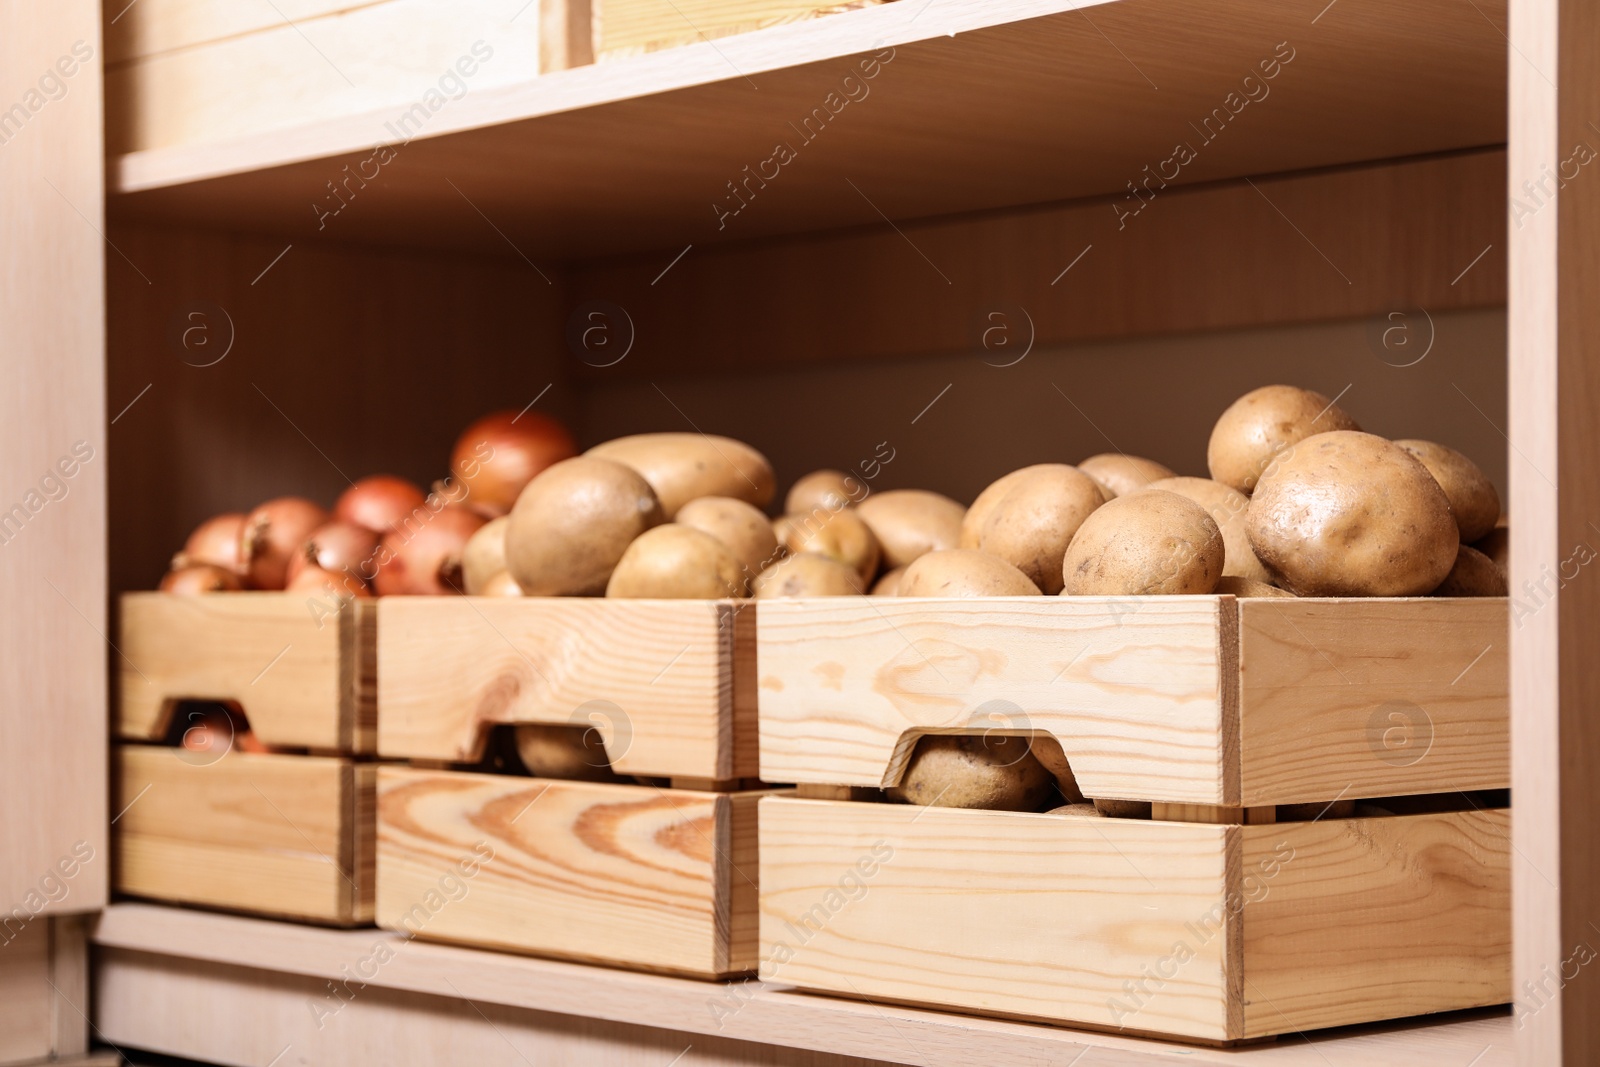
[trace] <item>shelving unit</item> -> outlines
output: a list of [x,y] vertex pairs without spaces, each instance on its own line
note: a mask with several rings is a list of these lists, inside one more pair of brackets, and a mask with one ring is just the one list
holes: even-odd
[[[1226,1051],[935,1012],[869,1001],[805,994],[758,982],[728,986],[411,941],[376,931],[332,931],[138,904],[117,904],[105,911],[93,934],[99,953],[100,1026],[108,1040],[233,1062],[266,1062],[288,1043],[312,1062],[333,1062],[341,1049],[396,1048],[415,1040],[459,1049],[486,1048],[491,1056],[561,1049],[568,1036],[551,1016],[575,1016],[617,1024],[616,1063],[653,1063],[656,1046],[694,1066],[718,1062],[850,1065],[881,1061],[933,1067],[1078,1062],[1096,1067],[1189,1063],[1310,1067],[1327,1063],[1404,1067],[1422,1061],[1492,1067],[1514,1063],[1511,1018],[1503,1011],[1461,1013],[1433,1022],[1332,1031]],[[200,981],[218,984],[234,1009],[229,1022],[194,1019],[190,999]],[[331,1002],[327,983],[344,983],[360,961],[388,957],[361,970],[369,985]],[[401,1036],[382,1034],[395,1020],[387,1008],[402,1001],[417,1018]],[[170,1037],[174,1015],[189,1014],[181,1041]],[[235,1025],[248,1017],[271,1021],[257,1028]],[[449,1009],[445,1001],[466,1002],[471,1008]]]
[[[528,70],[450,101],[370,179],[351,181],[396,114],[321,115],[250,138],[150,145],[103,126],[97,63],[0,145],[0,305],[18,385],[0,403],[3,468],[18,498],[74,439],[91,438],[100,457],[0,555],[0,589],[9,604],[0,670],[18,682],[0,716],[0,911],[80,839],[108,858],[105,747],[107,593],[152,586],[158,564],[199,517],[289,490],[325,495],[378,468],[431,480],[455,429],[490,406],[538,405],[571,421],[586,444],[619,431],[696,428],[758,439],[788,478],[800,463],[845,465],[886,437],[900,450],[892,478],[969,497],[1000,469],[1115,447],[1181,455],[1229,398],[1271,377],[1354,394],[1375,432],[1507,444],[1484,464],[1509,492],[1517,589],[1595,535],[1599,320],[1592,296],[1600,184],[1580,178],[1530,201],[1526,189],[1595,135],[1597,0],[1219,0],[1200,9],[1171,0],[904,1],[542,76]],[[731,1015],[707,1007],[724,986],[149,905],[116,903],[95,924],[94,1025],[105,1040],[227,1063],[271,1063],[289,1043],[316,1062],[506,1057],[505,1043],[560,1061],[689,1065],[755,1057],[776,1064],[950,1063],[1587,1064],[1600,1052],[1600,984],[1568,981],[1517,1030],[1505,1012],[1454,1016],[1219,1051],[740,985]],[[1590,637],[1600,623],[1600,585],[1570,581],[1511,632],[1517,988],[1560,964],[1600,910],[1600,856],[1582,819],[1596,740],[1584,714],[1600,696]],[[80,38],[115,59],[123,3],[0,7],[0,69],[43,71]],[[40,913],[61,945],[108,900],[103,862]],[[393,958],[323,1027],[316,1008],[379,945]],[[575,315],[600,306],[627,358],[609,362],[573,338]],[[59,990],[49,1030],[14,1048],[82,1051]],[[228,356],[206,367],[180,340],[195,311]],[[45,954],[0,954],[0,988],[45,974]],[[1227,103],[1285,42],[1294,52],[1247,105]],[[1395,321],[1434,355],[1414,363],[1388,346]],[[795,150],[776,176],[742,185],[781,140]],[[1152,179],[1181,141],[1194,151],[1174,177]],[[848,74],[870,92],[829,108]]]

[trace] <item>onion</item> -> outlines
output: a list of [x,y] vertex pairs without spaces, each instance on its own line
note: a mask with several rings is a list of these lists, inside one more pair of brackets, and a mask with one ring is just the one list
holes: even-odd
[[242,720],[242,716],[236,716],[223,707],[213,707],[200,711],[186,712],[185,719],[188,723],[179,741],[180,747],[191,752],[214,752],[224,755],[231,747],[249,753],[267,753],[275,750],[258,739]]
[[516,597],[524,595],[521,589],[507,571],[503,570],[494,574],[484,581],[474,595],[493,597],[508,596]]
[[308,566],[339,574],[352,573],[356,582],[363,582],[359,575],[372,572],[380,534],[370,529],[352,522],[334,521],[317,528],[291,559],[287,573],[287,587],[293,588],[296,577]]
[[451,459],[451,470],[467,487],[469,505],[491,518],[508,513],[522,489],[535,475],[557,462],[578,455],[576,442],[563,423],[533,411],[516,412],[502,411],[485,416],[468,427],[456,442]]
[[398,527],[384,535],[376,557],[378,567],[374,585],[380,595],[430,595],[458,593],[463,589],[462,560],[467,540],[487,521],[473,510],[458,506],[445,506],[414,528]]
[[302,566],[286,586],[286,591],[325,594],[331,594],[342,599],[371,597],[372,590],[355,575],[347,571],[335,572],[309,563]]
[[471,595],[484,595],[484,586],[497,573],[507,571],[505,548],[506,529],[510,522],[509,517],[503,516],[491,520],[471,536],[463,551],[463,579],[465,592]]
[[160,583],[160,591],[180,595],[193,595],[241,590],[243,586],[239,576],[234,572],[212,564],[191,564],[171,570]]
[[173,557],[170,568],[175,571],[197,564],[209,564],[243,577],[245,568],[240,553],[243,527],[247,517],[242,513],[224,513],[209,518],[196,527],[188,537],[182,550]]
[[247,518],[241,534],[241,558],[246,562],[248,582],[255,589],[282,590],[286,585],[290,560],[293,553],[302,546],[313,531],[328,521],[328,514],[315,503],[300,497],[281,497],[260,505]]
[[381,534],[423,505],[425,497],[422,489],[411,481],[392,475],[379,474],[362,478],[354,483],[339,496],[334,509],[334,519],[366,527]]

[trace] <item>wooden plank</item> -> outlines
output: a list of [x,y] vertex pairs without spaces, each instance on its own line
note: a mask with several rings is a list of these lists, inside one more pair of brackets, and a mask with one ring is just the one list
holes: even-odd
[[0,951],[0,1064],[21,1063],[44,1059],[50,1055],[54,1038],[53,1017],[54,996],[48,986],[51,965],[49,919],[45,918],[27,924],[19,929],[9,926],[3,928],[8,937]]
[[728,958],[724,965],[728,972],[755,972],[759,962],[759,850],[758,813],[760,800],[773,791],[751,791],[729,795],[726,799],[726,840],[719,839],[719,883],[728,886],[726,917],[728,931]]
[[[1503,143],[1505,40],[1479,12],[1450,0],[1419,0],[1402,10],[1378,0],[1341,0],[1339,16],[1319,19],[1314,4],[1225,0],[1197,24],[1183,0],[1118,0],[1085,10],[1069,0],[890,4],[533,78],[468,95],[440,111],[371,192],[372,212],[349,213],[348,240],[503,250],[503,241],[441,176],[472,174],[459,188],[527,255],[575,259],[651,250],[667,253],[646,281],[689,242],[698,256],[711,243],[859,225],[883,228],[883,214],[897,220],[1094,196],[1106,222],[1135,202],[1129,187],[1162,167],[1177,179],[1118,238],[1160,217],[1166,196],[1180,185]],[[223,143],[179,144],[120,156],[112,166],[116,190],[152,193],[123,209],[202,225],[247,225],[292,237],[308,237],[307,193],[370,156],[394,109],[339,119],[308,109],[300,126]],[[1317,265],[1326,289],[1364,288],[1367,268],[1340,279],[1253,190],[1240,187],[1238,236],[1257,227],[1275,234],[1269,260]],[[1285,41],[1296,55],[1220,135],[1206,142],[1188,126],[1211,114]],[[768,159],[781,137],[797,155],[751,206],[721,228],[715,206]],[[859,97],[809,141],[788,129],[845,91]],[[911,249],[902,249],[895,276],[923,271],[946,288]],[[1044,280],[1054,278],[1085,246],[1063,241]],[[1170,161],[1178,140],[1194,142],[1194,162],[1175,170]],[[1187,271],[1176,255],[1140,263],[1146,272]],[[859,63],[871,55],[892,56],[869,82]],[[1269,313],[1274,299],[1263,289],[1254,306]],[[1308,216],[1283,208],[1304,229]]]
[[593,49],[597,60],[604,61],[746,32],[805,19],[822,17],[879,3],[885,0],[861,0],[832,4],[820,4],[815,0],[684,0],[683,4],[668,0],[595,0],[592,6]]
[[[345,5],[348,9],[304,20],[281,16],[252,31],[134,58],[107,69],[107,146],[115,153],[265,135],[297,126],[312,114],[324,119],[379,112],[401,132],[387,134],[390,142],[402,141],[474,91],[521,82],[538,73],[539,18],[516,19],[527,0],[489,0],[465,6],[445,0],[390,0],[386,3]],[[255,91],[264,80],[276,87],[272,94]],[[253,21],[241,11],[237,26]],[[305,189],[314,200],[320,184]],[[412,125],[401,125],[409,112]]]
[[85,1056],[89,1053],[90,966],[87,928],[90,917],[79,915],[53,917],[49,921],[50,934],[51,1050],[56,1061]]
[[1509,644],[1508,601],[1496,598],[1468,599],[1421,598],[1390,600],[1246,600],[1238,602],[1240,625],[1241,802],[1262,805],[1509,787]]
[[470,761],[479,758],[489,724],[523,722],[576,725],[601,731],[614,770],[626,775],[681,776],[723,781],[757,775],[754,743],[735,740],[754,726],[755,711],[748,684],[734,681],[754,665],[754,649],[732,620],[755,609],[716,601],[627,601],[598,598],[400,598],[382,598],[379,604],[379,751],[388,756]]
[[1284,1033],[1505,1002],[1511,999],[1510,815],[1502,809],[1386,818],[1324,821],[1243,828],[1243,869],[1258,880],[1243,893],[1245,1036]]
[[236,700],[255,734],[267,744],[350,751],[370,750],[375,710],[369,648],[374,639],[371,604],[355,600],[333,613],[321,598],[285,593],[241,593],[185,598],[160,593],[130,593],[121,597],[121,667],[117,732],[122,738],[164,739],[177,699]]
[[1511,287],[1508,328],[1510,507],[1518,519],[1511,546],[1514,838],[1518,844],[1512,891],[1517,908],[1514,933],[1519,1063],[1586,1065],[1600,1059],[1600,986],[1570,978],[1576,959],[1587,959],[1600,906],[1600,853],[1587,815],[1600,739],[1593,713],[1600,691],[1593,636],[1600,623],[1600,596],[1585,565],[1594,557],[1597,506],[1595,458],[1600,447],[1592,414],[1600,389],[1594,366],[1600,319],[1590,298],[1597,280],[1592,256],[1600,211],[1596,188],[1574,172],[1594,157],[1592,102],[1600,90],[1588,47],[1600,32],[1600,7],[1588,0],[1547,3],[1512,0],[1507,33],[1518,60],[1509,67],[1509,156]]
[[[416,936],[707,976],[749,969],[755,961],[742,943],[736,956],[730,945],[733,862],[748,855],[748,842],[734,846],[731,804],[725,795],[497,775],[420,771],[385,766],[379,771],[377,923]],[[736,828],[747,836],[754,826],[746,817]]]
[[35,899],[46,914],[92,910],[106,903],[107,864],[87,863],[64,898],[48,899],[38,889],[80,847],[103,857],[106,844],[106,749],[102,742],[108,697],[107,546],[105,494],[109,427],[105,405],[105,316],[102,300],[107,255],[102,236],[104,162],[101,138],[101,75],[95,56],[100,28],[99,5],[89,0],[42,5],[10,3],[0,7],[0,70],[7,72],[0,121],[0,322],[5,323],[8,382],[0,407],[0,595],[8,609],[0,626],[0,676],[6,679],[5,711],[0,712],[0,810],[8,814],[0,842],[0,915]]
[[370,902],[373,882],[354,881],[372,861],[352,860],[355,832],[348,819],[356,809],[352,766],[349,760],[319,757],[245,754],[234,750],[213,763],[190,762],[187,753],[166,746],[119,745],[116,753],[118,769],[117,887],[121,892],[177,902],[231,908],[312,921],[347,924],[365,919],[361,899]]
[[[145,1002],[134,993],[166,971],[217,974],[211,963],[243,967],[252,984],[294,975],[310,977],[324,994],[326,981],[347,981],[345,968],[385,947],[392,956],[369,980],[369,994],[398,990],[444,997],[459,1006],[463,997],[487,1011],[493,1005],[597,1020],[599,1024],[656,1027],[688,1034],[678,1048],[701,1035],[878,1060],[887,1055],[931,1067],[991,1067],[995,1063],[1090,1063],[1096,1066],[1251,1063],[1252,1067],[1327,1067],[1328,1062],[1374,1067],[1412,1067],[1421,1062],[1474,1063],[1473,1067],[1508,1067],[1514,1062],[1512,1018],[1501,1010],[1328,1032],[1237,1050],[1186,1046],[1102,1032],[1088,1032],[794,991],[755,980],[721,987],[683,978],[414,941],[383,932],[332,930],[137,903],[122,903],[109,908],[98,921],[94,939],[103,948],[98,1021],[112,1040],[125,1040],[110,1017],[125,1025]],[[147,955],[133,980],[110,995],[104,977],[116,959]],[[265,1063],[280,1047],[236,1058],[245,1062]],[[254,1018],[254,1012],[228,1010],[207,1018]],[[235,1024],[210,1029],[235,1036],[248,1030]],[[453,1020],[479,1018],[468,1006],[460,1006]],[[176,996],[173,1007],[207,1000]],[[165,992],[151,994],[151,1003],[167,1002]],[[295,1009],[309,1020],[302,997]],[[181,1031],[158,1023],[169,1037]],[[330,1054],[329,1063],[349,1060]]]
[[105,32],[105,65],[112,66],[129,60],[245,35],[291,23],[297,25],[322,17],[389,2],[393,0],[236,0],[222,5],[209,0],[142,0],[115,13]]
[[846,598],[764,602],[758,619],[761,708],[761,776],[767,781],[872,786],[895,785],[919,735],[957,732],[1048,733],[1059,740],[1086,796],[1211,804],[1237,802],[1225,793],[1222,694],[1223,654],[1219,645],[1221,598],[1018,598],[997,599]]
[[1228,1039],[1226,969],[1232,917],[1226,909],[1228,843],[1236,827],[773,798],[761,802],[762,978],[845,994],[1139,1032],[1159,1032],[1219,1041]]

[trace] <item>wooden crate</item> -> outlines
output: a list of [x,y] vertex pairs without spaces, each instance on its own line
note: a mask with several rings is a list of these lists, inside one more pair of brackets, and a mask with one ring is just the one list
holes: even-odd
[[766,792],[724,793],[384,766],[378,774],[378,925],[425,938],[714,978],[753,971],[756,963],[756,803]]
[[[757,629],[763,773],[818,797],[895,784],[922,734],[986,732],[1054,736],[1085,795],[1151,802],[1155,817],[1119,819],[913,807],[853,799],[771,798],[760,805],[762,977],[836,993],[1216,1043],[1509,1001],[1510,997],[1509,812],[1465,795],[1508,786],[1507,603],[1502,600],[1235,601],[1231,596],[1131,599],[793,601],[764,605]],[[1316,818],[1278,806],[1422,794],[1455,795],[1428,813]]]
[[163,745],[115,744],[115,802],[121,814],[113,828],[115,889],[130,895],[336,925],[371,923],[375,888],[373,832],[376,765],[346,758],[229,752],[212,763],[204,755]]
[[489,726],[501,723],[573,724],[601,731],[613,769],[620,774],[694,779],[707,784],[757,777],[754,677],[755,606],[752,601],[614,600],[599,598],[528,598],[396,597],[379,600],[378,751],[384,757],[475,763],[483,754]]
[[815,0],[541,0],[543,70],[554,70],[630,56],[877,5],[887,0],[842,0],[832,3]]
[[376,609],[372,602],[354,601],[336,613],[326,612],[320,599],[286,593],[233,593],[191,597],[143,591],[122,595],[117,661],[119,666],[116,732],[122,738],[157,741],[166,737],[174,710],[180,700],[217,700],[240,705],[257,737],[269,745],[306,748],[331,753],[365,753],[373,750],[376,712]]
[[[132,895],[340,925],[370,923],[375,890],[374,843],[375,766],[354,757],[372,752],[375,735],[375,611],[371,603],[355,601],[336,613],[314,610],[303,594],[233,593],[196,597],[137,592],[122,597],[118,645],[120,669],[115,731],[123,743],[115,745],[114,889]],[[186,726],[174,717],[182,701],[223,701],[240,709],[255,737],[269,745],[312,752],[245,753],[235,745],[219,757],[163,744]]]

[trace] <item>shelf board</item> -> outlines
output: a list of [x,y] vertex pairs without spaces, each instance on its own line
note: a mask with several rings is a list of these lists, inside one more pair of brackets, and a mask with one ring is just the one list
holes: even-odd
[[1498,1067],[1515,1062],[1512,1018],[1503,1011],[1457,1013],[1437,1019],[1288,1036],[1274,1042],[1226,1050],[967,1016],[804,993],[765,983],[734,983],[737,990],[725,996],[726,985],[428,943],[368,929],[340,931],[145,904],[113,904],[100,917],[91,937],[101,947],[336,981],[345,979],[351,961],[371,957],[380,941],[394,952],[368,983],[384,988],[507,1007],[879,1060],[909,1046],[922,1067],[979,1063],[1068,1063],[1092,1049],[1094,1063],[1247,1063],[1254,1067],[1316,1067],[1330,1063],[1359,1063],[1366,1067],[1405,1067],[1422,1062]]
[[[1505,140],[1506,1],[1218,0],[1198,9],[1188,0],[991,0],[904,0],[894,3],[479,89],[447,105],[364,188],[354,185],[341,212],[321,218],[313,203],[337,207],[327,187],[392,136],[392,111],[317,120],[244,140],[147,148],[111,160],[114,214],[318,238],[490,250],[539,258],[577,259],[1096,196],[1108,197],[1107,209],[1171,160],[1180,141],[1195,153],[1172,182],[1182,184],[1497,144]],[[728,190],[747,165],[770,176],[737,215],[718,215],[741,204]],[[849,85],[857,100],[838,105],[861,56],[884,54],[874,78]],[[807,141],[797,127],[832,94],[836,113]],[[765,164],[781,141],[794,151],[788,163]],[[1292,53],[1263,81],[1259,64]]]

